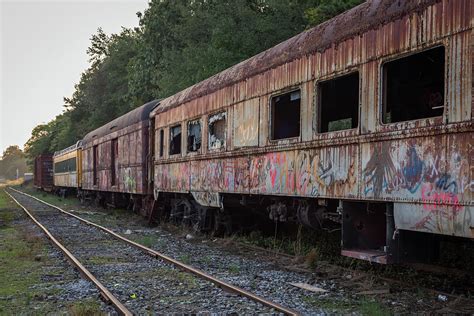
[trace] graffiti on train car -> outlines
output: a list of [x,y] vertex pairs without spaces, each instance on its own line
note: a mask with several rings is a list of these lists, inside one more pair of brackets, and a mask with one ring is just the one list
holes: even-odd
[[232,159],[193,161],[191,163],[191,190],[197,190],[214,191],[240,193],[247,193],[249,186],[249,160],[245,156],[240,158]]
[[133,173],[132,168],[128,167],[121,170],[122,176],[123,190],[127,192],[135,192],[137,187],[137,183],[135,175]]
[[167,190],[179,192],[189,191],[189,178],[190,174],[189,167],[189,163],[176,163],[172,164],[155,165],[155,180],[156,186],[162,190]]
[[347,194],[354,197],[357,193],[357,176],[356,169],[358,156],[357,149],[350,146],[310,150],[305,150],[271,153],[265,155],[252,158],[250,164],[250,186],[251,192],[258,193],[265,193],[291,195],[296,194],[309,197],[324,196],[330,194],[337,195]]
[[262,156],[258,156],[252,159],[250,165],[250,188],[252,193],[270,193],[291,195],[294,193],[296,185],[295,176],[295,151],[288,151],[286,152],[278,152],[266,154]]
[[389,197],[394,198],[423,201],[424,207],[428,210],[440,205],[453,205],[455,210],[463,201],[471,201],[469,155],[463,148],[451,148],[449,154],[442,148],[444,141],[442,137],[432,142],[415,141],[409,142],[400,141],[394,142],[385,142],[371,145],[371,155],[363,167],[363,195],[366,197],[385,198]]

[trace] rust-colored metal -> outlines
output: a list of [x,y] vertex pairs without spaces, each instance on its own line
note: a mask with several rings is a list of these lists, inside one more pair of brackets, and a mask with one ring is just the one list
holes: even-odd
[[40,189],[47,191],[51,191],[54,185],[53,180],[53,156],[49,154],[43,154],[36,157],[34,163],[34,186]]
[[[137,194],[147,194],[148,185],[147,174],[147,166],[149,122],[149,114],[152,109],[158,105],[159,101],[152,101],[118,118],[95,130],[86,135],[83,140],[82,163],[82,189],[107,192],[113,192]],[[97,158],[96,175],[94,172],[94,146],[97,146]],[[114,155],[115,163],[112,167],[112,150],[115,149]],[[97,180],[94,183],[94,174]]]
[[[474,131],[473,114],[474,2],[468,0],[408,1],[374,0],[365,3],[317,27],[295,37],[162,101],[159,108],[150,114],[155,120],[156,133],[164,129],[164,157],[154,160],[154,192],[210,192],[353,200],[394,202],[396,226],[403,229],[474,238]],[[438,46],[445,47],[445,89],[443,116],[388,124],[381,124],[382,82],[382,65],[388,61]],[[318,134],[318,98],[316,86],[320,81],[358,70],[360,77],[359,126],[354,129]],[[203,142],[201,153],[168,157],[168,129],[171,125],[202,117],[205,123],[209,116],[222,111],[227,113],[227,138],[225,151],[213,151]],[[296,88],[301,90],[301,132],[299,138],[274,141],[269,138],[271,97]],[[205,142],[208,132],[204,123],[202,134]]]
[[120,235],[107,228],[82,218],[76,215],[66,211],[58,207],[33,196],[12,188],[14,191],[34,199],[63,213],[75,218],[80,221],[89,225],[97,228],[111,235],[116,238],[125,242],[143,251],[153,257],[160,259],[176,266],[183,270],[191,273],[199,277],[215,284],[225,290],[233,292],[248,298],[252,300],[274,309],[287,315],[297,315],[297,312],[281,305],[267,300],[243,289],[216,278],[198,269],[192,267],[176,260],[159,252],[135,242]]
[[[24,211],[42,231],[46,234],[47,238],[51,240],[54,245],[65,255],[69,262],[73,265],[78,269],[82,276],[89,280],[96,286],[107,301],[111,303],[120,314],[129,316],[133,315],[100,281],[86,268],[82,264],[75,256],[52,235],[47,228],[40,223],[25,207],[21,204],[6,190],[4,190],[7,195],[17,204],[21,207]],[[24,194],[23,192],[10,188],[12,190],[18,193]],[[25,194],[26,195],[32,198],[32,196]],[[52,205],[46,204],[50,207]]]
[[[367,46],[359,40],[364,37],[363,42],[373,42],[377,40],[375,30],[396,20],[396,27],[400,27],[402,19],[410,14],[421,14],[431,7],[436,6],[435,11],[436,19],[445,21],[448,28],[453,27],[456,10],[464,10],[464,16],[460,19],[460,23],[469,25],[470,21],[466,16],[471,7],[468,1],[448,1],[432,0],[370,0],[340,15],[307,31],[297,35],[261,53],[223,71],[164,100],[163,105],[157,112],[165,111],[172,107],[209,94],[224,88],[236,85],[236,93],[248,91],[249,85],[242,90],[245,85],[236,84],[245,80],[259,75],[282,66],[289,71],[305,71],[300,65],[291,63],[297,60],[304,60],[307,56],[331,52],[331,57],[327,65],[331,66],[342,61],[344,54],[348,57],[355,56],[358,52],[354,49],[368,48],[372,54],[376,52],[376,46]],[[401,33],[392,37],[393,43],[397,45],[408,38]],[[268,84],[270,80],[265,80],[262,84]],[[334,50],[338,51],[337,55],[333,54]]]

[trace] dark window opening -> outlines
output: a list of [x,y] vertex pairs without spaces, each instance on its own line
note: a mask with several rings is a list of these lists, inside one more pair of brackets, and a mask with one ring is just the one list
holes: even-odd
[[117,183],[116,179],[118,172],[118,139],[116,138],[111,140],[111,169],[112,173],[111,180],[111,184],[113,187]]
[[226,112],[223,112],[216,114],[209,117],[209,149],[217,149],[224,148],[226,143]]
[[439,47],[433,49],[389,62],[383,65],[384,81],[384,100],[383,123],[389,123],[433,117],[442,116],[444,107],[444,84],[445,62],[445,51],[444,47]]
[[336,131],[356,128],[358,125],[359,99],[359,72],[339,77],[319,83],[318,87],[319,91],[319,103],[320,117],[319,132],[323,133]]
[[172,155],[180,154],[181,152],[181,125],[177,125],[170,128],[170,143],[169,154]]
[[98,165],[98,146],[96,145],[94,146],[93,147],[93,185],[97,185],[98,181],[98,171],[97,173]]
[[164,153],[164,130],[160,130],[159,143],[159,156],[162,157],[163,157]]
[[289,93],[274,97],[271,100],[271,138],[274,140],[297,137],[300,135],[300,104],[301,102],[300,89]]
[[54,172],[56,173],[75,172],[77,167],[76,164],[76,159],[75,157],[62,161],[58,162],[54,164]]
[[188,128],[187,133],[188,131],[187,142],[187,148],[188,152],[197,152],[201,147],[201,124],[200,120],[194,120],[196,121],[192,121],[188,122]]

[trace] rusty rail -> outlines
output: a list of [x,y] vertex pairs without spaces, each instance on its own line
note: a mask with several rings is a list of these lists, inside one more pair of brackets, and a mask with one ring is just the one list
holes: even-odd
[[[37,226],[41,228],[46,235],[48,239],[52,241],[55,246],[61,250],[71,264],[75,266],[78,269],[82,276],[89,280],[98,288],[102,295],[107,301],[111,303],[120,314],[128,316],[132,316],[134,314],[128,310],[106,287],[85,267],[81,263],[76,257],[53,236],[33,215],[6,190],[4,190],[7,195],[17,204],[21,207],[28,216],[34,221]],[[10,188],[14,191],[24,194],[24,193],[14,189]]]
[[176,266],[185,271],[193,274],[203,279],[213,283],[219,287],[230,292],[233,292],[269,307],[279,312],[281,312],[287,315],[298,315],[298,312],[271,301],[265,299],[257,295],[247,291],[246,290],[216,278],[208,274],[201,270],[192,267],[176,260],[159,252],[135,242],[120,235],[107,228],[82,218],[76,215],[66,211],[56,206],[21,191],[11,188],[10,189],[12,190],[36,200],[61,212],[77,219],[82,222],[94,227],[98,228],[120,240],[121,240],[143,251],[152,257],[160,259]]

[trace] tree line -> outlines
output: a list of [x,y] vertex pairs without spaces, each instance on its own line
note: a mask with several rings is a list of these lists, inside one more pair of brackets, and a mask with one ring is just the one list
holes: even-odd
[[25,146],[25,152],[31,164],[34,157],[42,153],[50,153],[72,145],[90,131],[131,110],[153,99],[164,98],[277,44],[358,4],[364,0],[152,0],[143,13],[137,13],[140,26],[132,29],[125,28],[118,34],[107,35],[100,27],[91,38],[90,46],[87,50],[90,66],[83,72],[72,96],[64,98],[65,106],[64,111],[46,124],[36,126]]
[[18,177],[23,177],[24,173],[28,171],[25,154],[23,152],[17,145],[13,145],[8,147],[3,153],[0,159],[0,179],[14,180]]

